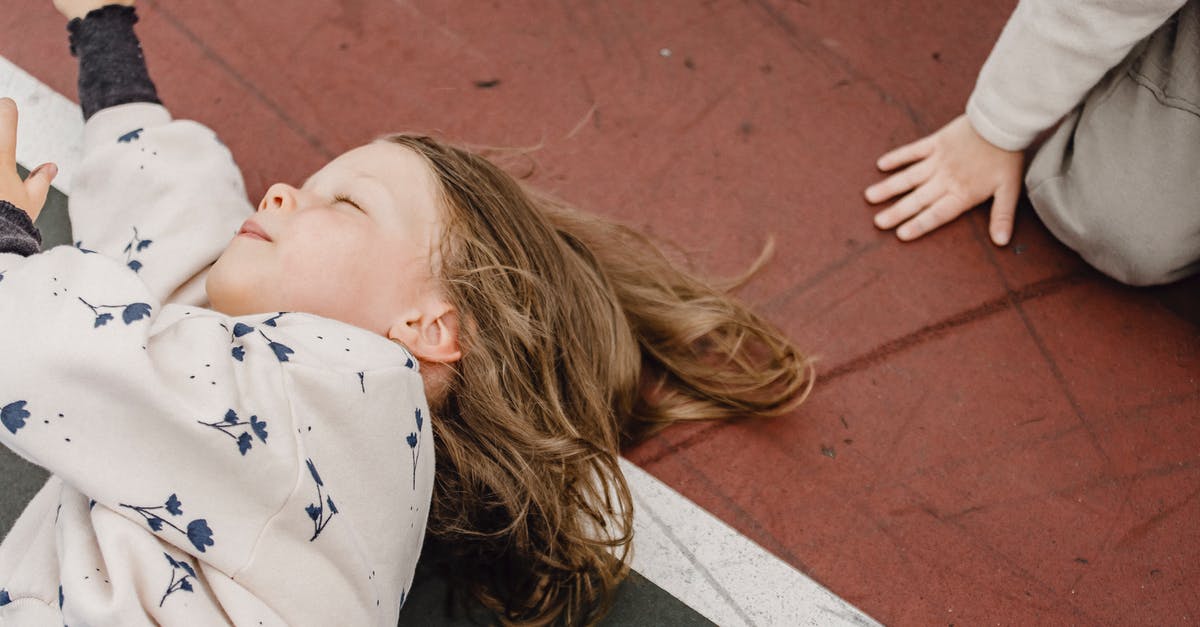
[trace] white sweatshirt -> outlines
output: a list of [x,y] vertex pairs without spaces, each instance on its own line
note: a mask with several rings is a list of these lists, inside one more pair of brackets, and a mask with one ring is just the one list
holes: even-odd
[[395,625],[421,549],[433,485],[434,451],[423,385],[414,357],[403,347],[367,330],[311,314],[278,312],[232,317],[205,308],[204,280],[209,268],[252,210],[232,156],[211,130],[191,121],[176,121],[158,104],[136,103],[104,109],[86,123],[83,153],[69,208],[76,243],[27,257],[0,253],[0,442],[53,474],[0,545],[0,624],[35,625]]
[[975,88],[967,103],[966,113],[974,129],[987,141],[1004,150],[1023,150],[1042,131],[1049,128],[1082,101],[1087,92],[1101,80],[1106,72],[1119,63],[1139,41],[1150,35],[1184,4],[1187,0],[1021,0],[1007,23],[978,76]]

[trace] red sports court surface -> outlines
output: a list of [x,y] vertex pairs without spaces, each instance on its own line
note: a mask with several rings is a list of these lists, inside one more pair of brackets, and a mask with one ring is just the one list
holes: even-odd
[[[363,0],[272,2],[139,0],[139,32],[159,94],[176,117],[197,119],[214,129],[237,156],[252,200],[276,180],[298,183],[332,157],[389,130],[424,130],[477,145],[537,147],[535,181],[586,208],[620,218],[693,252],[698,268],[723,276],[744,268],[773,233],[778,254],[743,295],[820,359],[820,380],[808,404],[786,419],[676,428],[625,453],[631,460],[871,616],[887,624],[1189,624],[1200,618],[1200,337],[1197,325],[1163,305],[1156,292],[1122,287],[1102,277],[1050,237],[1025,206],[1011,245],[999,250],[988,243],[982,210],[911,245],[874,229],[860,191],[878,178],[872,163],[886,150],[932,131],[961,111],[978,70],[1015,2],[715,0],[704,2],[468,2]],[[0,14],[0,54],[61,93],[75,98],[76,61],[67,52],[65,23],[48,0],[21,0]]]

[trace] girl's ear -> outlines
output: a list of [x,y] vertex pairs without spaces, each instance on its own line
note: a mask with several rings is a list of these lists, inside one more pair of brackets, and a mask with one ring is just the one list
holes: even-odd
[[447,303],[441,302],[424,311],[414,309],[403,316],[402,320],[389,330],[388,337],[402,343],[419,359],[424,362],[445,363],[457,362],[461,357],[458,336],[459,328],[457,311]]

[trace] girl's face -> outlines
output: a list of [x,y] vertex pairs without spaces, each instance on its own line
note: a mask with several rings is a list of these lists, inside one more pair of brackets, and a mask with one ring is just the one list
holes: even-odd
[[414,150],[381,140],[346,152],[312,175],[299,189],[280,182],[270,187],[249,223],[255,223],[270,239],[262,239],[242,233],[234,237],[210,271],[205,285],[212,308],[232,316],[279,311],[307,312],[342,321],[394,338],[405,339],[399,332],[432,323],[446,311],[432,273],[434,245],[441,233],[435,177],[425,161]]

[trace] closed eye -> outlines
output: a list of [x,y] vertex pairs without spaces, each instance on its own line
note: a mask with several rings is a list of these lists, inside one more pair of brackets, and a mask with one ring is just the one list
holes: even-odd
[[335,202],[345,202],[353,206],[360,211],[364,211],[360,206],[347,196],[343,195],[336,195],[334,198]]

